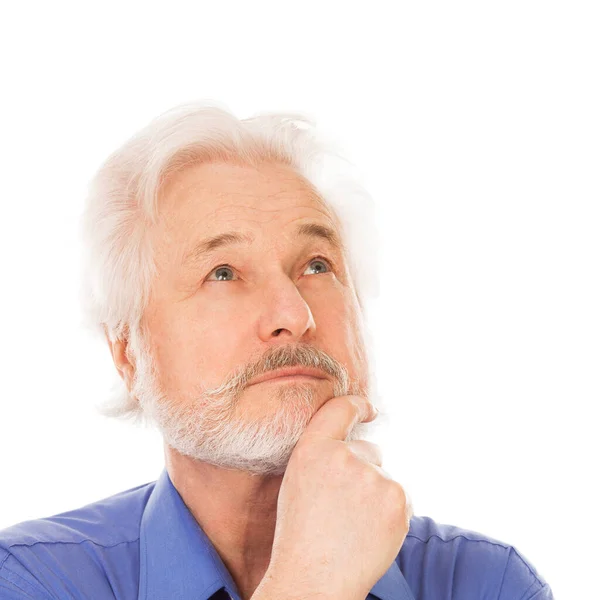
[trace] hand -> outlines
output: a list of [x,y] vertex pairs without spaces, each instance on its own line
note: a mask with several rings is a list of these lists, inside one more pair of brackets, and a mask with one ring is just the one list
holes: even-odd
[[254,597],[259,598],[261,590],[270,590],[264,597],[364,599],[374,585],[388,569],[398,554],[407,534],[412,510],[407,501],[403,488],[381,469],[382,457],[378,446],[365,440],[345,441],[354,424],[360,421],[373,421],[377,412],[366,398],[351,395],[332,398],[317,411],[294,449],[283,478],[278,498],[276,526],[269,568]]

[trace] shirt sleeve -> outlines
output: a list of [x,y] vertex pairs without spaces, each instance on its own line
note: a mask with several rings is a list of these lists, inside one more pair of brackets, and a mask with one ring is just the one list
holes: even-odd
[[0,600],[56,600],[44,590],[36,579],[24,569],[16,559],[6,550],[0,548]]
[[539,574],[536,570],[521,553],[513,547],[509,555],[503,579],[498,600],[554,600],[552,592],[548,584]]

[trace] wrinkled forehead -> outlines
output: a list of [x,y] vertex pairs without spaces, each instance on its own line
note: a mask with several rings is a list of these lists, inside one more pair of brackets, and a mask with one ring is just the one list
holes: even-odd
[[[158,270],[184,269],[188,257],[196,257],[214,249],[215,245],[224,246],[233,242],[230,235],[239,236],[238,243],[251,243],[257,238],[269,244],[301,241],[301,236],[325,239],[346,258],[346,251],[341,226],[336,214],[308,180],[298,174],[289,166],[268,163],[257,168],[220,163],[204,163],[188,167],[171,178],[159,196],[158,221],[151,234]],[[305,229],[311,226],[321,227],[321,231]]]
[[340,222],[334,210],[320,195],[313,185],[290,166],[276,163],[267,163],[255,167],[219,162],[211,162],[190,166],[170,176],[159,194],[158,221],[161,234],[179,230],[187,224],[194,223],[195,228],[215,229],[221,226],[226,228],[237,219],[246,219],[258,225],[264,224],[278,218],[303,214],[319,217],[342,236]]

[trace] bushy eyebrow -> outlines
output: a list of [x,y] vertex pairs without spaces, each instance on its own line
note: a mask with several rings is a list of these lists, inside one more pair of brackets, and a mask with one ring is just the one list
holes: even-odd
[[[193,247],[189,252],[184,255],[182,262],[183,267],[193,264],[220,249],[233,245],[245,244],[248,245],[254,242],[254,236],[248,233],[233,232],[225,232],[202,240]],[[344,253],[344,246],[342,241],[337,232],[333,229],[327,226],[316,223],[302,223],[295,229],[295,236],[323,240],[339,252]]]

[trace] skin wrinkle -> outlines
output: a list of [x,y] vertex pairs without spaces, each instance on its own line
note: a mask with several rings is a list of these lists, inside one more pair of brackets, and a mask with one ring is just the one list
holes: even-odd
[[[285,165],[267,164],[257,169],[220,163],[191,166],[172,179],[160,198],[159,218],[152,234],[158,273],[138,332],[132,332],[134,361],[128,362],[125,348],[112,347],[114,360],[132,394],[163,433],[166,470],[184,502],[216,548],[244,598],[250,598],[268,567],[274,534],[278,493],[291,452],[315,412],[332,397],[350,394],[369,395],[368,372],[360,309],[344,253],[335,258],[327,243],[293,238],[290,232],[301,222],[329,225],[344,240],[338,221],[302,178]],[[180,258],[199,240],[230,230],[253,232],[255,244],[219,250],[203,270],[182,271]],[[318,367],[326,378],[247,385],[254,376],[293,364]],[[322,251],[324,258],[338,264],[339,272],[310,273],[308,259]],[[238,279],[203,281],[211,268],[229,263]],[[356,424],[347,439],[363,439],[373,428],[373,422]]]

